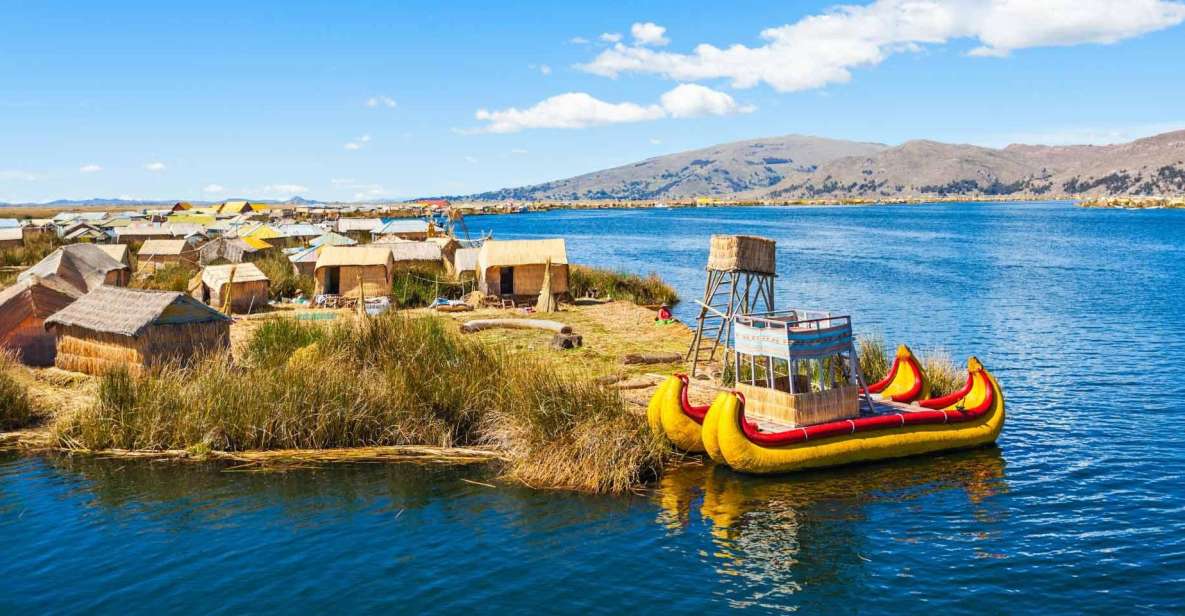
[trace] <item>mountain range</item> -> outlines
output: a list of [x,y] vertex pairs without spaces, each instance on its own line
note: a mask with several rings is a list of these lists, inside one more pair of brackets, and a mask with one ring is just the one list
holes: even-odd
[[916,139],[896,146],[795,135],[737,142],[646,159],[632,164],[540,184],[491,191],[465,197],[476,200],[590,200],[623,199],[658,200],[710,196],[753,199],[815,199],[1015,196],[1024,197],[1138,195],[1173,196],[1185,194],[1185,130],[1161,134],[1123,144],[1054,146],[1013,144],[1001,149]]

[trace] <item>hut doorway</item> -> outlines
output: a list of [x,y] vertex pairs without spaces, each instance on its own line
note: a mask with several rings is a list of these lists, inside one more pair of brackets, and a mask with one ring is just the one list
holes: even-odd
[[340,267],[326,267],[325,278],[324,293],[330,295],[338,295],[340,292]]
[[500,295],[513,295],[514,291],[514,267],[502,267],[500,270]]

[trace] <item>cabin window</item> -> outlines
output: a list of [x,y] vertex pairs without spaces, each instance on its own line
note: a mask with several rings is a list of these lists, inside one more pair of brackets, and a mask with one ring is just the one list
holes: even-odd
[[514,295],[514,267],[503,267],[500,271],[500,294],[505,295]]

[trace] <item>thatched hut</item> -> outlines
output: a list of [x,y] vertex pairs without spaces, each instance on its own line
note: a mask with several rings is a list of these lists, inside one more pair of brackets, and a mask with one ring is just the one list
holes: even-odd
[[365,245],[363,246],[328,246],[321,248],[314,269],[315,293],[356,297],[363,293],[366,297],[386,296],[390,294],[394,264],[391,250],[385,246]]
[[146,240],[141,246],[137,255],[138,264],[142,267],[148,263],[155,266],[178,263],[187,260],[188,242],[183,239],[170,239],[166,240]]
[[18,281],[34,278],[43,280],[56,279],[62,281],[78,290],[80,294],[86,293],[101,285],[123,286],[127,284],[130,274],[129,268],[111,257],[104,249],[92,244],[75,244],[61,247],[18,276]]
[[56,351],[54,336],[45,330],[44,323],[47,318],[69,305],[83,295],[81,291],[57,277],[43,279],[33,276],[20,281],[13,285],[0,291],[0,347],[15,353],[19,361],[28,365],[39,366],[53,366]]
[[392,241],[372,244],[376,246],[384,246],[391,250],[395,270],[443,271],[444,267],[441,247],[437,243],[425,241]]
[[238,263],[236,264],[213,265],[205,267],[190,286],[190,292],[193,297],[222,310],[228,309],[232,312],[243,313],[259,309],[267,305],[269,296],[270,280],[254,263]]
[[101,286],[45,320],[45,326],[57,336],[57,355],[54,364],[62,369],[93,374],[102,374],[112,369],[124,368],[135,375],[155,365],[174,361],[184,363],[201,353],[226,349],[229,345],[230,317],[182,293]]
[[203,266],[222,262],[229,263],[240,263],[252,260],[258,257],[263,252],[253,244],[241,238],[235,237],[219,237],[206,242],[197,249],[198,263]]
[[504,241],[490,240],[483,243],[478,255],[478,289],[487,294],[523,298],[538,296],[543,286],[545,274],[550,266],[550,278],[551,292],[559,297],[568,293],[568,264],[565,241],[561,239],[545,239],[541,240],[516,240]]
[[0,228],[0,249],[9,248],[20,248],[23,244],[24,231],[22,227],[10,227]]
[[453,254],[451,265],[452,275],[458,279],[475,279],[478,268],[478,262],[481,248],[457,248]]

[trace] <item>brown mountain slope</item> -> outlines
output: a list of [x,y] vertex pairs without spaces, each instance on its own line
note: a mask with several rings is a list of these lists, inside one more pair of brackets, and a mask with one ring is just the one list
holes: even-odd
[[773,199],[974,196],[1185,195],[1185,131],[1176,131],[1121,144],[1100,146],[1078,145],[1070,146],[1012,145],[1001,149],[918,140],[894,146],[795,136],[740,142],[649,159],[639,163],[534,186],[490,192],[474,196],[479,199],[664,199],[700,196],[730,196]]

